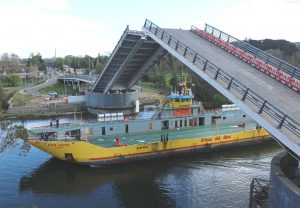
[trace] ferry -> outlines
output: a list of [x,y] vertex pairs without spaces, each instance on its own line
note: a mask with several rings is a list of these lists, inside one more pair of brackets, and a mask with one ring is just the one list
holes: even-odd
[[91,166],[103,166],[143,160],[162,158],[182,154],[204,152],[225,148],[258,143],[268,141],[271,137],[268,132],[251,119],[234,104],[222,105],[222,108],[214,110],[205,110],[202,106],[201,102],[194,101],[192,90],[187,88],[187,82],[183,82],[179,88],[179,90],[172,93],[163,101],[158,106],[146,106],[143,111],[134,116],[126,116],[121,113],[111,113],[99,114],[97,120],[68,123],[60,123],[59,120],[46,126],[39,126],[28,130],[28,142],[33,146],[52,155],[57,158],[63,160],[73,163]]

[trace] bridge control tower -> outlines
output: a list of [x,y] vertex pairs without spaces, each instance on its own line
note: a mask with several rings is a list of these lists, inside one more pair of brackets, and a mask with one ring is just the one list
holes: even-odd
[[140,31],[129,30],[129,27],[127,26],[120,39],[113,51],[109,60],[104,69],[96,81],[91,91],[85,94],[85,100],[88,111],[95,114],[107,112],[119,112],[121,111],[128,114],[133,112],[136,106],[136,102],[138,99],[138,92],[133,87],[142,76],[166,54],[166,50],[151,38],[145,35],[145,33]]

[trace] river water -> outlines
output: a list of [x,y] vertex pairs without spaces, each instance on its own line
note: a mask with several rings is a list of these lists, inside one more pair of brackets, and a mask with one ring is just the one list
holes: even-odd
[[[0,154],[0,207],[28,207],[32,208],[49,207],[53,208],[64,207],[109,207],[163,207],[209,207],[213,208],[228,207],[247,207],[248,203],[250,183],[253,177],[269,179],[270,159],[283,149],[275,143],[262,144],[188,156],[129,164],[102,168],[95,168],[73,165],[57,159],[35,148],[31,148],[26,157],[18,155],[18,150],[11,150]],[[47,120],[31,120],[23,123],[28,127],[50,122]],[[65,118],[60,121],[68,120]]]

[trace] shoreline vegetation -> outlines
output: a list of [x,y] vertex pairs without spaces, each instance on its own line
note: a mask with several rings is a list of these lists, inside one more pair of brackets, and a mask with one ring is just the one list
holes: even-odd
[[[11,118],[39,118],[72,114],[75,112],[52,112],[34,113],[30,112],[18,113],[12,113],[8,111],[10,101],[17,107],[35,106],[39,104],[30,100],[38,98],[24,93],[20,93],[20,91],[30,86],[37,85],[44,81],[46,77],[55,75],[58,71],[59,74],[75,74],[80,71],[91,76],[97,76],[101,73],[109,59],[109,55],[99,55],[94,58],[87,55],[83,56],[74,56],[70,55],[63,57],[43,59],[40,53],[35,54],[31,53],[28,58],[22,59],[15,54],[5,53],[1,55],[0,64],[0,120]],[[194,74],[185,66],[170,54],[167,54],[136,84],[143,89],[143,91],[160,95],[165,95],[170,93],[171,89],[175,90],[177,85],[183,81],[183,74],[186,74],[189,82],[193,83],[192,87],[195,94],[195,100],[202,101],[204,108],[211,109],[219,108],[223,104],[230,103],[230,101],[218,92],[206,82]],[[299,45],[283,40],[272,40],[268,39],[262,40],[258,40],[246,39],[245,41],[297,67],[300,67],[300,50]],[[66,90],[68,94],[76,92],[76,90],[70,89],[65,90],[62,85],[54,84],[38,91],[44,95],[48,95],[49,91],[56,91],[61,96]]]

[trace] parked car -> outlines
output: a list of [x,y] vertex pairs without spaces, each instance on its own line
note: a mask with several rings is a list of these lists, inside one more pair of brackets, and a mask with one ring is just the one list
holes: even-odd
[[54,91],[50,92],[47,94],[53,97],[58,97],[58,93]]

